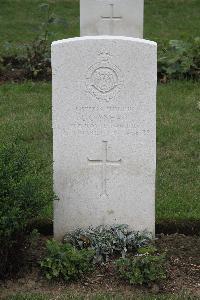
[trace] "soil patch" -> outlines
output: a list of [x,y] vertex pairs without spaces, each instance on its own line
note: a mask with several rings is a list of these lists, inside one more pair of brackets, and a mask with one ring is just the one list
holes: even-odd
[[168,276],[167,280],[159,284],[152,285],[148,287],[139,287],[131,286],[126,282],[120,279],[116,275],[113,265],[109,263],[98,269],[90,275],[75,283],[49,282],[43,277],[39,270],[38,263],[44,255],[45,249],[45,243],[47,238],[51,238],[51,236],[47,237],[41,236],[37,243],[37,245],[27,256],[25,265],[15,277],[0,283],[1,285],[0,289],[1,299],[9,295],[21,292],[48,293],[55,295],[62,293],[85,294],[103,293],[107,292],[123,294],[127,296],[136,293],[162,293],[166,294],[173,293],[179,294],[183,291],[191,292],[192,294],[200,296],[200,236],[187,236],[179,234],[167,235],[160,234],[162,235],[157,236],[156,245],[160,252],[164,252],[165,250],[168,259],[167,268]]

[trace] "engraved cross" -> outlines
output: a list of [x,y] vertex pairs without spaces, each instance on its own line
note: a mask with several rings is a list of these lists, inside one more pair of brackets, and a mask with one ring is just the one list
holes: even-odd
[[107,141],[103,141],[102,144],[102,154],[103,158],[100,160],[96,160],[88,159],[88,162],[93,165],[98,165],[102,166],[102,191],[101,196],[103,195],[108,196],[107,191],[107,167],[108,165],[113,166],[119,166],[121,163],[121,159],[116,161],[108,160],[108,143]]
[[101,16],[102,19],[105,20],[109,21],[110,27],[110,34],[113,35],[113,26],[114,28],[113,24],[114,26],[113,22],[116,21],[121,20],[122,18],[121,16],[117,17],[118,16],[114,16],[114,4],[110,4],[110,16]]

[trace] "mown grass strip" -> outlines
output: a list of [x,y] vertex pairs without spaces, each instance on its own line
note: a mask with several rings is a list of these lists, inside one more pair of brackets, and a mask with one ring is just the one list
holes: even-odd
[[[198,162],[199,152],[199,116],[200,112],[198,106],[200,95],[200,86],[194,82],[186,82],[175,81],[169,84],[158,86],[157,107],[157,160],[156,201],[156,213],[157,221],[164,220],[200,220],[199,181],[199,166]],[[48,83],[36,83],[29,82],[21,84],[7,84],[0,86],[0,138],[2,142],[8,140],[13,140],[17,138],[29,145],[31,149],[32,159],[37,160],[44,163],[43,175],[47,183],[48,189],[52,188],[52,140],[51,117],[51,85]],[[52,202],[48,206],[44,211],[40,213],[40,216],[45,218],[52,218]]]

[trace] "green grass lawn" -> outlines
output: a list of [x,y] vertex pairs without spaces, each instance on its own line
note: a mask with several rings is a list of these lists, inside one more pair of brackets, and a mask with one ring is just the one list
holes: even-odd
[[59,18],[63,18],[66,22],[66,24],[55,24],[50,27],[51,36],[51,40],[56,40],[80,35],[79,24],[79,1],[75,0],[54,0],[56,1],[50,0],[1,0],[0,7],[1,5],[0,14],[0,43],[1,53],[5,50],[3,46],[7,42],[11,43],[12,45],[21,47],[21,46],[30,42],[40,33],[40,25],[44,22],[46,14],[39,6],[43,3],[48,3],[51,11],[53,15]]
[[[39,26],[44,20],[44,14],[38,6],[42,3],[49,3],[52,11],[57,16],[66,20],[68,25],[57,24],[52,26],[51,31],[53,32],[51,40],[55,40],[70,37],[79,36],[79,0],[0,0],[0,52],[4,51],[3,45],[7,42],[20,46],[31,41],[35,38]],[[200,0],[145,0],[144,33],[145,38],[157,41],[175,39],[186,39],[200,35],[199,29],[200,27]]]
[[200,111],[198,108],[198,103],[200,99],[200,86],[198,83],[186,82],[179,82],[178,81],[170,84],[158,86],[157,109],[157,186],[156,209],[158,219],[185,219],[189,218],[200,219],[200,207],[199,194],[200,190],[199,175],[199,144],[200,122],[199,124]]
[[[157,219],[199,219],[200,214],[199,189],[200,191],[198,158],[199,144],[199,115],[198,104],[200,97],[200,86],[196,83],[184,81],[177,81],[158,86],[157,117],[157,182],[156,211]],[[0,87],[0,140],[14,139],[18,137],[26,143],[31,145],[33,159],[44,162],[46,166],[43,171],[49,187],[52,187],[52,142],[51,119],[51,83],[33,83],[29,82],[21,84],[5,84]],[[55,15],[66,19],[67,25],[59,24],[52,26],[52,40],[60,39],[79,35],[79,0],[0,0],[0,52],[5,52],[4,43],[9,41],[14,45],[20,46],[33,40],[37,33],[37,29],[44,19],[44,13],[37,7],[42,3],[49,3],[51,8]],[[199,35],[200,21],[200,0],[145,0],[144,38],[160,41],[166,41],[170,39],[187,39]],[[52,203],[42,215],[52,217]]]
[[[168,84],[158,86],[157,109],[157,184],[156,211],[157,219],[186,219],[190,218],[199,219],[200,215],[199,186],[199,167],[198,163],[199,137],[199,118],[200,112],[198,108],[198,103],[200,96],[200,87],[199,83],[175,81]],[[41,161],[45,163],[44,175],[50,188],[52,183],[52,142],[51,119],[51,83],[34,83],[30,82],[21,84],[5,84],[0,87],[0,139],[2,140],[19,138],[31,146],[33,159]],[[52,211],[51,203],[43,215],[51,217]]]
[[[51,119],[51,87],[50,83],[36,83],[28,82],[30,83],[18,84],[5,84],[0,87],[0,140],[5,142],[10,140],[13,141],[19,139],[30,145],[32,159],[46,166],[43,170],[43,175],[47,184],[47,188],[51,189],[52,183],[52,142]],[[50,203],[43,215],[50,217],[52,216],[52,204]]]

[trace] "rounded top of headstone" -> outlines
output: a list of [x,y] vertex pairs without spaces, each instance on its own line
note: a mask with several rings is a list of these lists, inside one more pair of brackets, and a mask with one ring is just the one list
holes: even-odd
[[110,36],[105,35],[101,36],[88,36],[71,38],[59,40],[52,43],[52,46],[54,46],[62,44],[85,41],[100,40],[104,40],[115,41],[113,40],[120,41],[129,41],[134,42],[140,44],[147,44],[152,46],[157,47],[157,43],[156,42],[144,39],[130,37],[120,36]]

